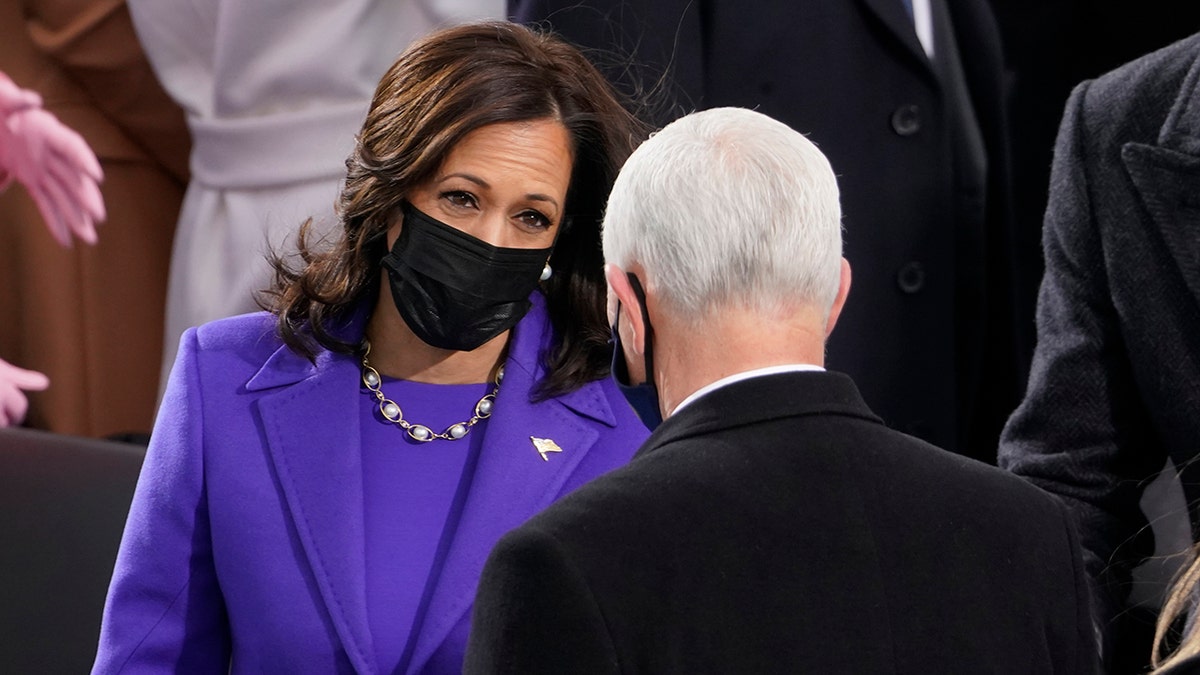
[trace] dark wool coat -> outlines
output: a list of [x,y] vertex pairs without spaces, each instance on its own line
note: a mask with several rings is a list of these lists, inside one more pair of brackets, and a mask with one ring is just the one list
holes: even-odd
[[465,670],[467,674],[710,673],[1094,673],[1095,646],[1081,555],[1068,512],[1056,499],[1004,471],[939,449],[888,428],[867,408],[850,379],[836,373],[792,373],[753,378],[709,392],[661,424],[629,465],[598,478],[504,537],[490,555],[477,596]]
[[[999,463],[1062,497],[1077,516],[1091,574],[1104,585],[1097,607],[1101,624],[1110,632],[1129,595],[1130,569],[1153,550],[1152,534],[1139,505],[1143,489],[1169,456],[1182,471],[1187,503],[1200,504],[1200,486],[1194,461],[1200,454],[1200,38],[1199,34],[1130,63],[1098,79],[1080,84],[1069,99],[1057,142],[1044,235],[1046,267],[1038,307],[1038,342],[1026,398],[1005,427]],[[1121,650],[1122,636],[1110,633],[1110,649]]]

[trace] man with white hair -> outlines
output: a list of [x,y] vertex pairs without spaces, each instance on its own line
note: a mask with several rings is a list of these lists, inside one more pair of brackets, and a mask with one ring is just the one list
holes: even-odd
[[1095,647],[1078,541],[1063,505],[1011,475],[889,429],[868,409],[848,376],[823,370],[824,345],[850,290],[850,269],[842,257],[838,189],[829,163],[811,142],[782,123],[747,109],[723,108],[690,114],[667,126],[633,153],[613,187],[604,224],[604,248],[618,345],[614,367],[635,407],[651,425],[665,417],[631,463],[584,486],[500,540],[485,567],[474,610],[466,673],[1088,673],[1095,671]]

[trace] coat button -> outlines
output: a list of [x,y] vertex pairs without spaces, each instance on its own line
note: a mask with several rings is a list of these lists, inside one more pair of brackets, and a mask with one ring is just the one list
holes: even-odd
[[897,274],[897,282],[900,290],[907,294],[915,294],[919,292],[923,289],[925,281],[925,273],[923,267],[919,262],[911,261],[902,266]]
[[903,105],[895,110],[891,117],[891,125],[895,133],[903,137],[911,136],[917,133],[920,129],[921,125],[919,108],[915,105]]

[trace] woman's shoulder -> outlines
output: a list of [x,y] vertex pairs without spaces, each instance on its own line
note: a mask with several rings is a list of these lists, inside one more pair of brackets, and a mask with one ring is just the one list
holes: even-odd
[[[208,370],[219,369],[232,376],[271,373],[266,381],[274,381],[276,375],[287,382],[298,376],[306,376],[329,365],[333,353],[322,347],[314,344],[315,352],[311,358],[287,345],[281,336],[278,327],[278,316],[271,312],[262,311],[215,320],[187,330],[181,339],[178,360],[195,363]],[[361,317],[357,314],[335,328],[340,334],[361,334]]]
[[263,311],[214,320],[194,329],[197,348],[203,352],[233,351],[240,352],[262,352],[266,355],[273,353],[283,344],[276,329],[277,318],[274,314]]
[[633,443],[635,448],[645,441],[650,433],[619,389],[611,377],[606,377],[584,384],[578,391],[585,397],[600,401],[600,405],[610,412],[610,428],[607,434],[612,438],[621,438],[626,442]]

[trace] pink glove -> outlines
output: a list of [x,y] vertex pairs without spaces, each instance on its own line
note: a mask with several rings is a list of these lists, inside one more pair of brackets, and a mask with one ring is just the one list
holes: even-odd
[[20,424],[23,420],[28,407],[28,402],[22,390],[40,391],[48,388],[49,380],[44,374],[34,371],[18,368],[0,359],[0,427],[14,426]]
[[103,176],[99,163],[90,148],[79,134],[59,122],[55,116],[41,108],[41,99],[36,93],[18,88],[7,77],[0,74],[0,190],[14,179],[24,185],[36,203],[48,229],[58,242],[65,247],[71,246],[71,232],[90,245],[96,242],[95,222],[104,220],[106,214],[98,185]]

